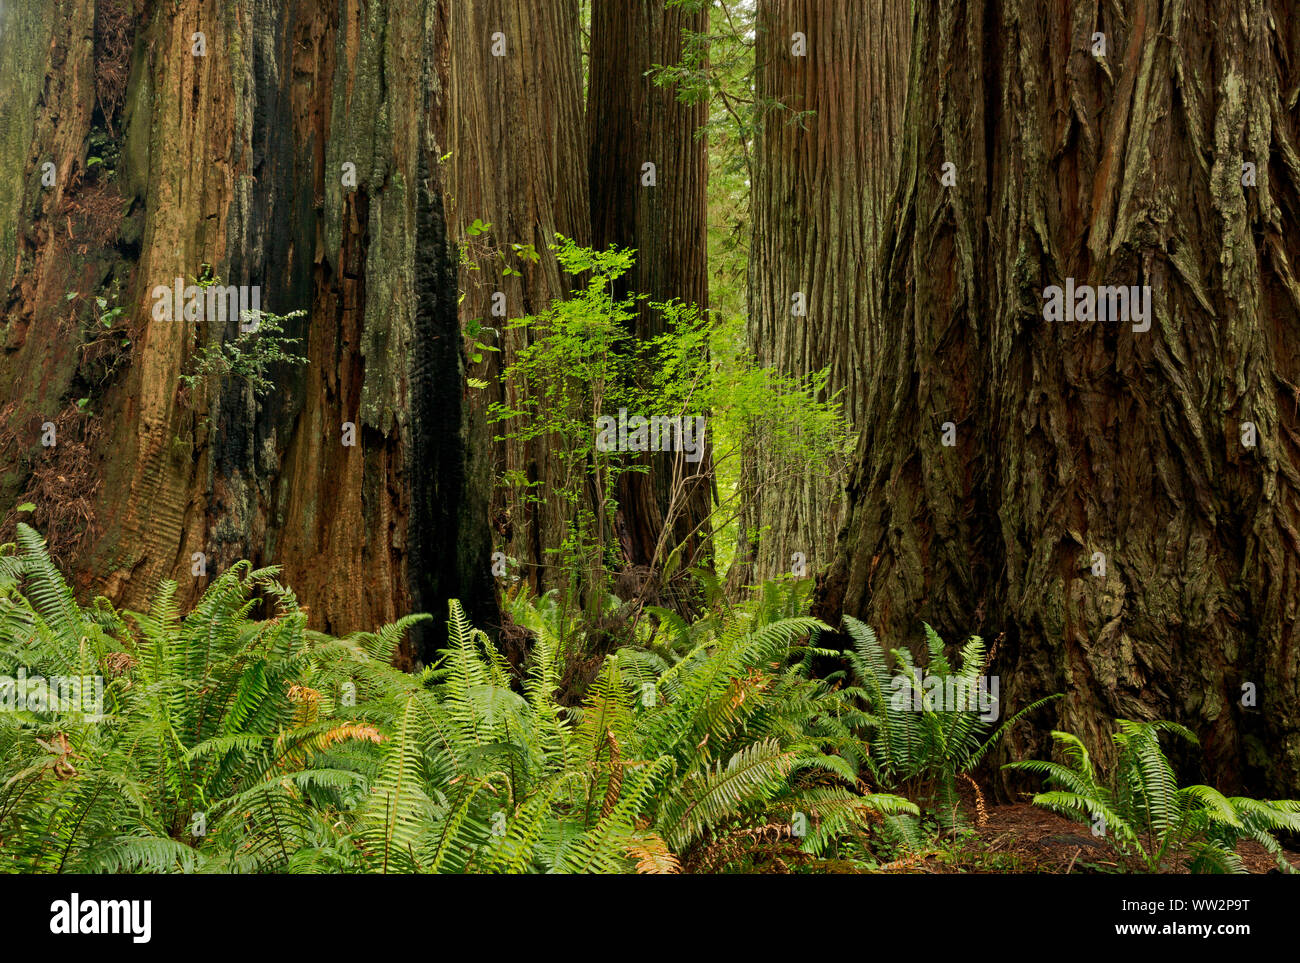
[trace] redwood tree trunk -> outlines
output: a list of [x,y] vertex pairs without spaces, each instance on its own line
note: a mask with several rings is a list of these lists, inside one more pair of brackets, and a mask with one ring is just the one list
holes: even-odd
[[[854,613],[873,623],[889,645],[917,639],[923,618],[953,643],[970,633],[1002,638],[994,664],[1008,711],[1050,691],[1067,694],[1039,720],[1077,732],[1107,759],[1111,718],[1175,718],[1202,736],[1207,776],[1226,787],[1294,794],[1300,787],[1300,417],[1300,292],[1291,263],[1299,257],[1300,165],[1296,115],[1300,29],[1286,6],[1265,0],[1139,0],[1065,8],[1029,0],[941,0],[917,13],[896,207],[885,229],[881,336],[865,391],[859,465],[849,492],[850,512],[821,601],[822,614]],[[1150,285],[1152,323],[1046,319],[1044,291],[1071,278],[1080,285]],[[1020,752],[1047,750],[1023,727],[1011,736]],[[1254,706],[1242,704],[1247,683],[1258,691]],[[953,163],[954,184],[943,184],[943,164]]]
[[[480,338],[500,353],[486,352],[469,373],[488,385],[469,394],[475,425],[476,472],[508,480],[493,501],[495,547],[518,564],[518,571],[536,593],[555,585],[561,576],[557,552],[564,542],[573,511],[559,499],[562,469],[550,440],[491,442],[507,428],[485,423],[489,404],[506,401],[517,408],[524,385],[505,386],[501,374],[530,340],[525,329],[506,330],[507,320],[538,314],[570,289],[550,248],[557,232],[585,244],[589,234],[577,0],[456,0],[450,4],[451,74],[448,107],[449,222],[454,238],[468,244],[468,260],[461,268],[461,322],[495,329]],[[510,245],[532,245],[540,257],[536,263],[516,256]],[[475,219],[491,226],[485,235],[466,234]],[[504,294],[504,314],[493,314],[494,295]]]
[[[910,0],[760,0],[757,11],[756,92],[761,112],[755,140],[756,177],[751,196],[753,223],[749,281],[750,341],[758,362],[805,381],[815,372],[828,367],[827,393],[842,392],[846,415],[860,425],[880,331],[878,248],[900,154],[899,134],[906,90],[911,14]],[[752,509],[742,521],[742,536],[758,531],[758,539],[741,545],[741,568],[732,581],[762,580],[791,570],[791,555],[802,554],[810,570],[827,567],[834,536],[842,520],[843,484],[823,467],[788,463],[760,446],[748,454],[747,483],[752,491]]]
[[[237,557],[277,565],[309,610],[313,626],[337,633],[370,627],[419,605],[441,616],[447,596],[463,597],[480,620],[494,620],[485,525],[469,510],[476,498],[466,474],[454,284],[442,223],[436,136],[446,38],[438,1],[228,4],[115,0],[23,0],[0,7],[1,168],[15,173],[0,188],[0,287],[6,294],[2,435],[9,470],[0,481],[5,509],[28,497],[38,504],[34,518],[86,590],[141,608],[163,578],[176,579],[185,603]],[[208,274],[261,289],[261,308],[280,314],[306,310],[288,331],[310,364],[274,368],[275,390],[260,399],[236,376],[191,393],[178,381],[199,348],[235,338],[237,320],[161,321],[151,316],[153,287]],[[96,319],[96,295],[126,311],[106,329]],[[45,420],[60,428],[56,446],[39,445]],[[51,188],[41,184],[41,165],[49,159],[57,170]],[[192,575],[194,553],[206,555],[206,577]],[[344,423],[355,425],[356,445],[344,446]],[[476,558],[460,572],[447,558]]]
[[[706,33],[709,11],[669,5],[663,0],[630,0],[624,3],[595,3],[592,12],[592,45],[588,105],[590,202],[593,246],[602,249],[611,245],[636,249],[636,264],[622,288],[650,296],[640,303],[634,334],[644,340],[666,331],[664,313],[650,304],[674,299],[703,308],[708,305],[706,179],[705,141],[699,134],[707,119],[707,102],[682,103],[675,85],[656,85],[652,68],[680,63],[687,32]],[[711,507],[711,458],[692,464],[672,452],[645,455],[649,471],[621,475],[619,540],[631,566],[662,568],[672,550],[679,549],[675,570],[709,562],[710,541],[707,521]],[[706,415],[707,411],[644,413]],[[666,525],[671,525],[671,536],[660,542]]]

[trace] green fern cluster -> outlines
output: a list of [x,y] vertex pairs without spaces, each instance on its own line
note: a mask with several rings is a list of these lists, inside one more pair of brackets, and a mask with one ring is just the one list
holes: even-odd
[[1116,719],[1119,731],[1111,735],[1118,749],[1118,761],[1108,783],[1100,782],[1086,747],[1075,735],[1053,730],[1052,735],[1065,757],[1065,763],[1033,760],[1008,764],[1005,768],[1029,771],[1043,775],[1053,790],[1033,796],[1034,804],[1091,826],[1126,862],[1134,861],[1148,872],[1164,872],[1184,868],[1192,872],[1241,873],[1247,872],[1236,851],[1237,843],[1250,838],[1266,849],[1284,872],[1295,872],[1272,833],[1300,831],[1300,801],[1262,801],[1244,797],[1227,797],[1208,785],[1180,786],[1158,739],[1165,732],[1196,744],[1195,735],[1183,726],[1168,721],[1138,722]]
[[[105,679],[102,719],[52,708],[0,713],[0,845],[6,870],[33,872],[279,871],[334,837],[333,813],[361,795],[368,775],[362,766],[332,766],[329,751],[342,742],[362,742],[375,747],[384,738],[374,726],[349,715],[338,703],[349,684],[389,653],[409,619],[375,636],[336,640],[311,634],[292,594],[275,581],[275,571],[240,562],[215,581],[191,613],[181,619],[174,598],[175,583],[165,583],[150,613],[129,616],[134,629],[101,599],[89,611],[80,609],[34,529],[18,526],[19,555],[0,555],[0,655],[6,675],[24,667],[29,675],[94,674]],[[264,622],[249,619],[260,594],[274,601],[278,613]]]
[[[908,698],[906,707],[897,706],[893,697],[897,677],[906,680],[907,689],[920,691],[924,682],[907,648],[887,653],[871,628],[850,616],[844,622],[855,647],[847,654],[857,684],[849,690],[871,708],[868,724],[873,733],[866,763],[877,786],[901,790],[907,797],[918,801],[946,830],[963,824],[958,788],[959,780],[979,763],[1009,729],[1024,716],[1058,696],[1050,696],[1028,705],[988,735],[994,721],[982,719],[977,711],[934,706],[923,700],[918,711]],[[960,649],[958,666],[954,667],[946,656],[943,641],[929,624],[924,625],[929,655],[926,675],[954,679],[958,691],[973,692],[989,661],[985,644],[975,635]],[[906,827],[898,827],[909,848],[920,839]],[[894,669],[889,665],[889,653],[894,657]]]
[[[522,684],[490,640],[452,602],[448,646],[434,665],[411,675],[390,667],[395,648],[416,616],[341,640],[310,631],[292,593],[276,581],[276,571],[239,563],[215,580],[191,613],[181,618],[168,583],[148,614],[118,615],[103,599],[83,610],[50,560],[36,531],[19,526],[19,554],[0,551],[0,668],[50,674],[98,674],[106,678],[102,719],[60,710],[0,712],[0,866],[15,872],[649,872],[757,867],[770,853],[784,854],[784,865],[813,865],[885,813],[916,812],[906,800],[862,791],[862,711],[831,685],[810,677],[808,637],[825,627],[808,618],[778,618],[771,604],[692,626],[664,623],[644,643],[608,655],[582,706],[568,709],[557,701],[566,664],[561,641],[542,616],[528,620],[536,638]],[[275,610],[266,620],[252,618],[263,602]]]
[[692,625],[661,609],[663,646],[626,646],[610,657],[584,719],[599,711],[602,725],[621,744],[632,747],[638,758],[666,760],[668,767],[652,813],[652,825],[687,862],[713,868],[747,860],[746,854],[779,837],[793,855],[835,856],[839,840],[863,833],[868,824],[892,813],[917,813],[916,806],[901,797],[867,792],[862,778],[867,758],[860,734],[867,717],[845,691],[811,674],[811,659],[839,655],[804,643],[828,627],[812,618],[785,616],[787,609],[761,594],[753,605],[706,617]]
[[[13,872],[651,872],[868,868],[891,844],[915,852],[929,845],[918,805],[867,787],[902,790],[947,829],[959,822],[957,782],[1032,705],[991,733],[975,712],[895,707],[887,655],[869,628],[848,618],[850,671],[819,678],[812,666],[843,654],[815,646],[826,625],[806,616],[806,584],[769,584],[749,603],[732,607],[718,596],[693,624],[665,609],[648,610],[626,633],[631,641],[603,657],[579,707],[561,702],[576,659],[586,658],[581,631],[550,599],[512,601],[511,612],[534,638],[521,679],[485,633],[470,626],[458,603],[450,604],[449,643],[434,665],[412,674],[391,667],[396,648],[418,615],[341,639],[308,630],[305,615],[274,570],[238,563],[217,578],[188,615],[178,613],[174,584],[165,582],[149,613],[120,615],[103,599],[81,608],[33,529],[19,524],[17,546],[0,546],[0,676],[101,677],[103,700],[97,709],[7,698],[0,716],[0,868]],[[1109,785],[1100,783],[1080,740],[1058,732],[1068,763],[1028,762],[1012,766],[1046,775],[1052,788],[1035,803],[1104,828],[1116,849],[1147,869],[1242,870],[1235,844],[1254,838],[1290,870],[1272,833],[1300,830],[1300,804],[1225,797],[1206,785],[1179,788],[1158,742],[1161,731],[1193,738],[1179,725],[1120,722],[1118,766]],[[978,637],[964,645],[956,668],[928,625],[929,673],[975,682],[988,657]],[[920,675],[908,652],[894,651],[896,672],[916,687]]]
[[[528,744],[534,769],[541,765],[567,780],[568,793],[552,802],[553,817],[561,822],[547,838],[584,831],[611,841],[628,862],[608,867],[646,871],[750,869],[780,852],[786,865],[814,865],[843,838],[861,832],[882,813],[917,811],[906,799],[863,792],[858,776],[864,757],[858,731],[863,714],[829,684],[811,679],[807,661],[816,651],[804,642],[826,626],[809,618],[781,618],[789,609],[761,596],[754,604],[687,623],[668,609],[653,609],[659,623],[604,659],[581,707],[561,710],[555,702],[574,638],[551,599],[511,604],[512,619],[531,631],[534,641],[523,689],[532,716],[521,716],[501,738]],[[509,690],[505,664],[480,632],[472,655],[453,624],[452,645],[439,670],[458,693],[460,676],[478,662],[495,674],[494,690]]]

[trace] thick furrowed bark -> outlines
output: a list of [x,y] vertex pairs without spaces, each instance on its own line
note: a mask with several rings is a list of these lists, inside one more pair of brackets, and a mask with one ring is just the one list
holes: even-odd
[[[953,642],[969,632],[1004,637],[996,662],[1008,710],[1051,691],[1064,691],[1054,720],[1106,754],[1110,718],[1174,718],[1199,731],[1209,776],[1225,785],[1294,793],[1300,784],[1300,661],[1295,646],[1300,598],[1300,460],[1296,394],[1300,293],[1293,276],[1297,197],[1295,29],[1274,5],[1141,0],[1063,15],[1034,2],[946,3],[917,20],[897,215],[885,240],[884,316],[893,319],[872,381],[848,520],[821,598],[823,615],[847,611],[867,617],[893,643],[916,639],[923,618]],[[1080,285],[1151,285],[1151,330],[1113,322],[1044,321],[1042,290],[1071,276]],[[942,423],[956,424],[956,447],[941,445]],[[1243,446],[1240,425],[1256,425],[1258,446]],[[1093,33],[1105,33],[1108,57],[1093,57]],[[1245,682],[1258,688],[1257,707],[1241,705]],[[1257,164],[1258,185],[1242,185],[1245,162]],[[941,164],[956,164],[956,185],[941,184]],[[1011,744],[1041,752],[1022,728]],[[1093,573],[1094,552],[1105,556],[1105,575]]]

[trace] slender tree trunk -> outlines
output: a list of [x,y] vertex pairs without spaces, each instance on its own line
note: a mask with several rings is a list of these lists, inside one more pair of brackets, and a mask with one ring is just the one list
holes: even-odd
[[[707,33],[708,11],[667,5],[665,0],[631,0],[625,3],[598,3],[593,6],[591,68],[588,104],[590,203],[594,247],[616,246],[636,249],[636,264],[622,288],[649,296],[639,306],[635,334],[639,339],[650,339],[666,331],[665,312],[650,305],[675,299],[703,308],[708,305],[706,180],[707,164],[702,128],[707,121],[707,102],[682,103],[676,85],[656,85],[653,68],[681,63],[687,31]],[[681,571],[691,565],[710,562],[711,457],[691,465],[678,453],[665,452],[644,456],[650,471],[626,473],[620,478],[620,537],[625,557],[632,566]],[[707,414],[707,412],[646,412],[667,416]]]
[[[419,605],[440,614],[449,595],[464,597],[479,619],[494,620],[484,526],[473,514],[459,397],[459,352],[431,347],[456,343],[453,284],[444,237],[437,169],[441,9],[435,0],[401,4],[341,0],[334,4],[257,0],[244,4],[18,0],[0,7],[0,112],[5,118],[0,167],[22,173],[0,186],[0,277],[6,296],[5,348],[0,360],[5,405],[0,443],[14,466],[0,480],[6,507],[26,497],[82,588],[142,608],[162,579],[176,579],[182,602],[192,601],[212,577],[238,558],[279,565],[318,627],[338,633],[373,626]],[[308,312],[287,329],[310,364],[276,366],[274,391],[260,398],[236,374],[191,393],[180,382],[200,347],[234,340],[238,319],[159,320],[152,290],[205,275],[260,289],[260,307],[273,313]],[[95,295],[126,311],[107,328],[98,323]],[[460,575],[444,559],[457,553],[483,555]],[[41,447],[41,424],[59,428],[56,446]],[[40,183],[44,162],[55,165],[51,187]]]
[[[860,425],[880,331],[878,249],[900,155],[899,133],[905,98],[911,17],[909,0],[759,0],[757,21],[756,92],[761,112],[755,140],[756,178],[752,193],[753,237],[750,254],[750,342],[759,362],[806,382],[813,373],[828,368],[826,394],[841,393],[847,417]],[[810,571],[828,566],[833,539],[842,520],[843,477],[826,466],[788,463],[758,439],[746,458],[752,508],[742,520],[742,547],[732,581],[747,582],[791,571],[796,552]]]
[[[884,238],[883,330],[866,392],[859,463],[849,494],[850,512],[822,598],[822,614],[854,613],[872,622],[889,645],[916,639],[924,618],[953,643],[972,632],[1001,639],[994,665],[1008,711],[1050,691],[1067,694],[1038,720],[1076,731],[1106,760],[1111,718],[1172,718],[1193,727],[1203,739],[1207,776],[1225,787],[1293,793],[1300,787],[1300,419],[1300,287],[1295,278],[1300,178],[1296,109],[1300,31],[1287,6],[1264,0],[1139,0],[1065,8],[1026,0],[941,0],[917,15],[897,203]],[[1151,320],[1054,320],[1045,315],[1045,291],[1073,284],[1150,286]],[[1017,752],[1047,750],[1023,727],[1011,735]]]
[[[494,532],[499,551],[514,560],[536,593],[556,584],[561,577],[557,552],[564,543],[574,512],[556,493],[566,485],[552,438],[492,443],[491,437],[504,434],[507,426],[486,424],[487,408],[494,401],[518,407],[526,385],[505,386],[501,374],[530,340],[526,329],[507,330],[507,320],[538,314],[570,289],[550,248],[557,232],[584,243],[589,237],[577,0],[457,0],[451,4],[451,77],[449,103],[449,220],[454,237],[467,246],[461,274],[463,324],[484,326],[481,342],[501,351],[487,353],[469,372],[489,387],[470,392],[477,452],[493,452],[482,472],[507,479],[494,501]],[[536,262],[518,257],[510,245],[531,245],[540,256]],[[466,233],[475,220],[491,226],[485,235]]]

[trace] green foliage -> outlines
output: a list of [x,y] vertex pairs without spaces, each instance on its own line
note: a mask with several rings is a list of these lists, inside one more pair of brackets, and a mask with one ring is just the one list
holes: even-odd
[[502,476],[503,484],[516,486],[523,501],[560,500],[566,507],[568,527],[564,542],[550,550],[569,579],[564,588],[567,596],[585,588],[589,599],[604,598],[608,584],[606,572],[619,566],[613,529],[617,478],[625,468],[619,454],[600,451],[596,445],[595,423],[600,416],[623,405],[635,410],[638,405],[632,386],[631,371],[635,361],[631,331],[636,299],[615,297],[614,284],[632,267],[632,253],[613,249],[599,253],[558,235],[553,250],[563,270],[576,280],[572,296],[557,300],[541,315],[510,320],[508,329],[524,332],[526,342],[501,372],[508,386],[505,402],[493,402],[488,416],[506,438],[524,442],[545,438],[553,459],[552,485],[542,493],[520,477]]
[[[97,328],[113,329],[117,323],[125,314],[126,308],[119,304],[110,305],[110,299],[102,295],[95,295],[90,299],[82,298],[78,292],[73,291],[65,293],[65,300],[69,302],[78,301],[81,307],[93,302],[94,307],[92,313],[95,323],[89,333],[91,337],[99,333]],[[119,294],[119,287],[116,281],[111,285],[110,296],[115,299]]]
[[681,57],[675,63],[656,66],[650,75],[656,84],[672,89],[683,103],[708,103],[708,119],[700,134],[708,142],[707,159],[708,254],[711,304],[723,317],[740,319],[745,316],[750,235],[750,186],[754,179],[751,148],[755,132],[754,67],[755,5],[703,0],[670,0],[670,5],[682,7],[686,13],[709,7],[709,29],[701,33],[683,29]]
[[[19,524],[19,554],[0,550],[0,669],[47,675],[98,674],[106,680],[100,716],[57,706],[0,713],[0,866],[17,872],[671,872],[683,868],[755,868],[773,848],[809,868],[862,834],[878,814],[916,811],[905,799],[862,792],[857,779],[864,753],[853,732],[862,715],[842,693],[809,675],[807,638],[824,626],[809,618],[780,618],[780,592],[703,628],[662,626],[605,659],[580,708],[560,705],[564,644],[540,618],[527,673],[518,681],[494,644],[451,603],[448,647],[432,667],[407,675],[389,664],[405,630],[422,615],[340,640],[310,631],[291,591],[276,582],[275,571],[238,563],[215,580],[191,613],[181,618],[167,582],[149,612],[122,618],[102,599],[84,610],[51,562],[36,531]],[[267,601],[273,616],[256,622],[251,611]]]
[[[291,593],[274,582],[274,571],[239,563],[216,580],[189,616],[178,616],[172,583],[165,583],[149,614],[130,615],[135,631],[102,599],[83,611],[51,562],[35,530],[18,525],[19,555],[0,555],[0,674],[36,676],[97,676],[104,679],[102,717],[53,707],[0,713],[0,837],[4,869],[23,872],[270,871],[289,868],[291,860],[334,836],[330,812],[364,784],[363,770],[330,765],[328,750],[340,742],[379,740],[378,730],[339,711],[336,692],[366,658],[357,641],[313,639]],[[276,601],[276,617],[260,623],[248,618],[260,592]]]
[[[192,392],[208,378],[237,377],[244,381],[259,398],[277,386],[270,376],[271,367],[277,364],[301,365],[307,363],[307,358],[286,350],[302,340],[284,336],[284,323],[307,314],[302,309],[282,316],[262,311],[246,311],[241,319],[240,332],[236,338],[199,349],[191,360],[191,371],[179,378]],[[203,281],[201,286],[206,287],[219,283],[219,277]]]
[[760,25],[755,4],[730,0],[668,0],[686,15],[708,11],[707,28],[699,32],[683,28],[680,56],[672,63],[656,64],[648,76],[684,103],[707,103],[707,119],[698,136],[708,139],[707,217],[710,308],[708,351],[713,367],[710,429],[718,505],[710,524],[715,544],[715,564],[722,571],[731,565],[738,545],[752,546],[762,542],[764,531],[741,531],[741,520],[760,493],[750,490],[756,485],[777,488],[805,475],[809,463],[840,488],[847,483],[855,437],[843,414],[841,401],[827,390],[827,371],[810,372],[805,380],[788,378],[755,363],[748,323],[748,273],[752,224],[749,195],[756,176],[751,148],[762,125],[808,124],[811,113],[795,111],[777,99],[756,97],[755,44]]
[[847,693],[811,674],[811,659],[836,655],[803,641],[828,627],[811,618],[788,616],[789,610],[801,604],[806,585],[771,586],[751,602],[705,618],[692,625],[667,610],[656,610],[663,620],[648,644],[623,646],[607,660],[605,682],[594,688],[586,718],[598,707],[615,742],[636,758],[670,760],[666,778],[656,795],[652,825],[690,865],[702,868],[751,867],[772,836],[786,840],[787,859],[843,856],[858,849],[855,843],[882,815],[918,812],[909,801],[892,795],[864,793],[860,777],[866,756],[859,733],[866,718]]
[[1252,839],[1265,848],[1285,872],[1295,872],[1272,833],[1300,831],[1300,801],[1261,801],[1245,797],[1226,797],[1208,785],[1192,785],[1181,788],[1160,744],[1160,734],[1169,733],[1196,744],[1194,733],[1170,721],[1139,722],[1117,719],[1119,731],[1111,735],[1118,750],[1118,761],[1108,783],[1099,780],[1084,742],[1068,732],[1051,732],[1065,759],[1064,763],[1033,760],[1008,764],[1006,768],[1043,774],[1051,791],[1034,795],[1033,804],[1097,828],[1122,859],[1135,862],[1150,873],[1185,868],[1192,872],[1241,873],[1246,871],[1235,849],[1240,840]]
[[[470,319],[465,322],[464,333],[469,349],[469,359],[472,364],[482,363],[485,353],[491,352],[499,352],[499,348],[480,340],[480,336],[490,331],[494,336],[499,337],[499,332],[495,328],[483,326],[477,319]],[[477,378],[469,380],[481,382],[475,387],[485,387],[486,383]]]
[[102,297],[98,296],[94,298],[98,311],[98,319],[100,324],[106,328],[112,328],[117,318],[124,313],[125,308],[119,305],[109,308],[107,300]]
[[[641,294],[616,295],[617,282],[632,268],[634,252],[615,248],[596,252],[559,235],[553,249],[561,268],[574,279],[573,293],[539,315],[511,320],[506,327],[526,333],[525,343],[503,368],[509,402],[492,404],[488,413],[505,438],[526,442],[545,438],[559,469],[556,483],[544,494],[533,490],[522,477],[504,476],[503,483],[518,486],[524,499],[560,498],[570,507],[570,537],[553,551],[597,586],[597,598],[607,587],[600,568],[620,568],[614,524],[619,476],[649,470],[641,454],[599,450],[596,444],[598,420],[626,408],[630,414],[709,418],[708,461],[701,466],[718,477],[718,500],[708,526],[727,547],[735,542],[735,523],[751,495],[741,486],[741,462],[746,453],[762,450],[771,463],[802,474],[814,462],[833,475],[846,470],[853,439],[837,398],[828,396],[825,371],[802,383],[759,365],[744,347],[743,318],[725,319],[677,301],[649,304],[662,322],[662,334],[638,339],[633,334]],[[667,543],[661,544],[652,565],[678,571],[705,563],[706,558],[674,559]],[[674,485],[662,528],[669,532],[686,505],[687,487]]]
[[[746,340],[744,316],[714,317],[707,350],[712,361],[706,396],[711,412],[713,468],[717,480],[718,502],[710,522],[718,548],[717,565],[721,571],[731,564],[742,518],[759,493],[746,482],[744,467],[747,462],[760,476],[759,486],[775,487],[806,475],[809,465],[816,465],[819,473],[842,484],[846,482],[856,438],[837,395],[827,391],[827,369],[811,373],[805,380],[790,377],[757,362]],[[763,532],[745,532],[749,544],[760,542]]]
[[[993,722],[974,709],[940,705],[923,693],[924,679],[907,648],[891,650],[896,666],[891,672],[886,651],[871,628],[851,617],[844,618],[855,647],[847,655],[855,676],[854,692],[871,708],[873,729],[868,766],[878,786],[900,789],[934,815],[945,830],[962,825],[958,783],[1018,720],[1059,695],[1036,701],[1008,719],[989,735]],[[975,635],[961,649],[957,668],[947,658],[942,640],[929,624],[924,626],[930,658],[924,675],[953,680],[953,691],[974,693],[988,660],[984,642]]]
[[100,176],[107,181],[111,181],[115,178],[120,161],[120,143],[103,128],[97,126],[92,128],[88,140],[88,154],[86,164],[87,172],[100,166]]
[[635,312],[635,297],[616,298],[613,285],[632,267],[632,253],[612,248],[604,253],[585,248],[559,235],[553,249],[562,268],[572,277],[587,276],[570,298],[557,300],[541,315],[510,320],[508,329],[527,331],[527,343],[504,372],[506,378],[530,389],[514,406],[496,403],[489,409],[493,422],[504,425],[509,437],[525,441],[552,435],[574,450],[569,460],[579,465],[594,454],[594,420],[608,410],[638,404],[631,391],[632,337],[629,331]]

